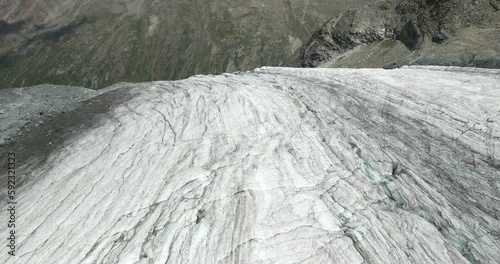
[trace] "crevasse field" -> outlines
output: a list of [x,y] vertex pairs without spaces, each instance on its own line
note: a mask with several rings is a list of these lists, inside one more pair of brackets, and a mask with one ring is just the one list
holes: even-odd
[[[128,97],[103,115],[87,117],[96,119],[86,132],[73,134],[38,166],[26,166],[19,169],[26,176],[23,185],[18,189],[19,223],[18,250],[15,258],[9,258],[3,246],[0,262],[31,263],[393,263],[498,263],[500,256],[500,71],[467,68],[409,67],[394,70],[372,69],[298,69],[265,67],[250,72],[212,76],[195,76],[182,81],[140,83],[121,89],[120,93]],[[7,222],[8,214],[2,213],[0,222]]]

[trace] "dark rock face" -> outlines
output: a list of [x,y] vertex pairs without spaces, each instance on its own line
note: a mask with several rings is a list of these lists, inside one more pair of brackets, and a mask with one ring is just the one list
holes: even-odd
[[402,42],[409,50],[413,51],[420,48],[422,44],[424,38],[424,34],[421,28],[418,23],[419,22],[411,21],[407,22],[404,26],[402,30],[396,32],[396,39]]
[[490,4],[492,8],[496,11],[499,11],[500,9],[500,1],[498,0],[490,0]]
[[25,23],[25,21],[21,21],[14,23],[7,23],[6,21],[0,20],[0,36],[3,35],[20,31]]
[[[398,64],[403,60],[419,62],[422,56],[450,53],[459,53],[447,56],[459,58],[465,51],[479,54],[484,51],[493,51],[499,55],[500,48],[494,41],[486,45],[476,42],[481,37],[474,37],[473,34],[496,34],[500,37],[500,22],[498,8],[500,1],[496,0],[479,0],[475,1],[453,0],[438,1],[434,0],[424,0],[416,1],[401,0],[397,1],[381,1],[374,5],[346,12],[328,22],[318,31],[313,35],[308,44],[303,47],[297,65],[304,67],[315,67],[327,62],[332,62],[336,66],[365,66],[370,63],[356,61],[338,62],[337,57],[349,58],[349,55],[342,55],[348,51],[356,49],[361,54],[366,45],[387,40],[395,41],[403,45],[408,50],[402,54],[392,54],[394,63]],[[448,42],[455,42],[457,47],[447,49]],[[494,32],[481,32],[490,29]],[[486,63],[486,65],[494,65],[497,63]],[[376,56],[372,60],[376,60]]]

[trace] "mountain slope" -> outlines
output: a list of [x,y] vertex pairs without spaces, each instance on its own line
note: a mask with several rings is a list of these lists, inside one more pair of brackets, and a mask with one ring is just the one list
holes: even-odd
[[194,74],[253,69],[261,65],[281,65],[296,56],[302,43],[308,39],[313,31],[326,21],[332,14],[336,14],[367,1],[321,0],[224,1],[220,0],[167,1],[149,0],[84,0],[46,1],[30,0],[26,1],[4,1],[0,7],[0,88],[24,86],[46,83],[84,86],[88,88],[100,88],[122,81],[146,81],[185,78]]
[[320,28],[302,48],[298,62],[299,67],[394,67],[407,64],[425,64],[496,68],[500,67],[500,0],[479,0],[475,1],[461,0],[432,1],[427,0],[382,0],[375,4],[350,10],[332,19]]
[[[500,76],[497,70],[428,67],[391,70],[373,69],[307,69],[263,68],[251,72],[216,76],[197,76],[181,81],[144,83],[101,95],[89,101],[101,114],[87,116],[83,133],[67,133],[64,144],[58,144],[49,122],[37,144],[54,148],[51,154],[35,165],[36,157],[27,145],[13,146],[22,162],[18,166],[23,175],[18,191],[19,218],[18,255],[9,259],[3,246],[0,260],[22,263],[318,263],[495,263],[500,257],[500,189],[498,152],[500,141]],[[7,222],[7,213],[2,211],[0,222]]]

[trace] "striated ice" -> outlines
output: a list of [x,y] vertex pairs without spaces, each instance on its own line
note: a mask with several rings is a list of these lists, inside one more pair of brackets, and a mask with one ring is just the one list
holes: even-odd
[[[412,67],[393,70],[371,69],[298,69],[265,67],[250,72],[212,76],[197,76],[181,81],[149,83],[120,91],[133,97],[112,110],[90,130],[75,137],[51,155],[44,164],[25,172],[33,177],[18,190],[18,247],[16,257],[9,257],[3,246],[0,263],[386,263],[498,263],[500,254],[500,71],[436,67]],[[2,210],[0,223],[6,223],[7,214]]]

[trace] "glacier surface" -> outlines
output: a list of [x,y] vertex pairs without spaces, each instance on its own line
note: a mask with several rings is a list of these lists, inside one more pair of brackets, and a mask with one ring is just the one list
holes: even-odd
[[[1,263],[397,263],[498,263],[500,253],[500,70],[434,67],[410,67],[392,70],[374,69],[302,69],[265,67],[250,72],[207,76],[196,76],[180,81],[143,83],[119,91],[131,98],[111,109],[84,133],[74,134],[40,165],[18,169],[25,175],[25,182],[18,190],[18,247],[16,257],[10,257],[2,246]],[[2,210],[0,223],[6,223],[8,214]],[[6,225],[1,225],[2,234],[6,233]]]

